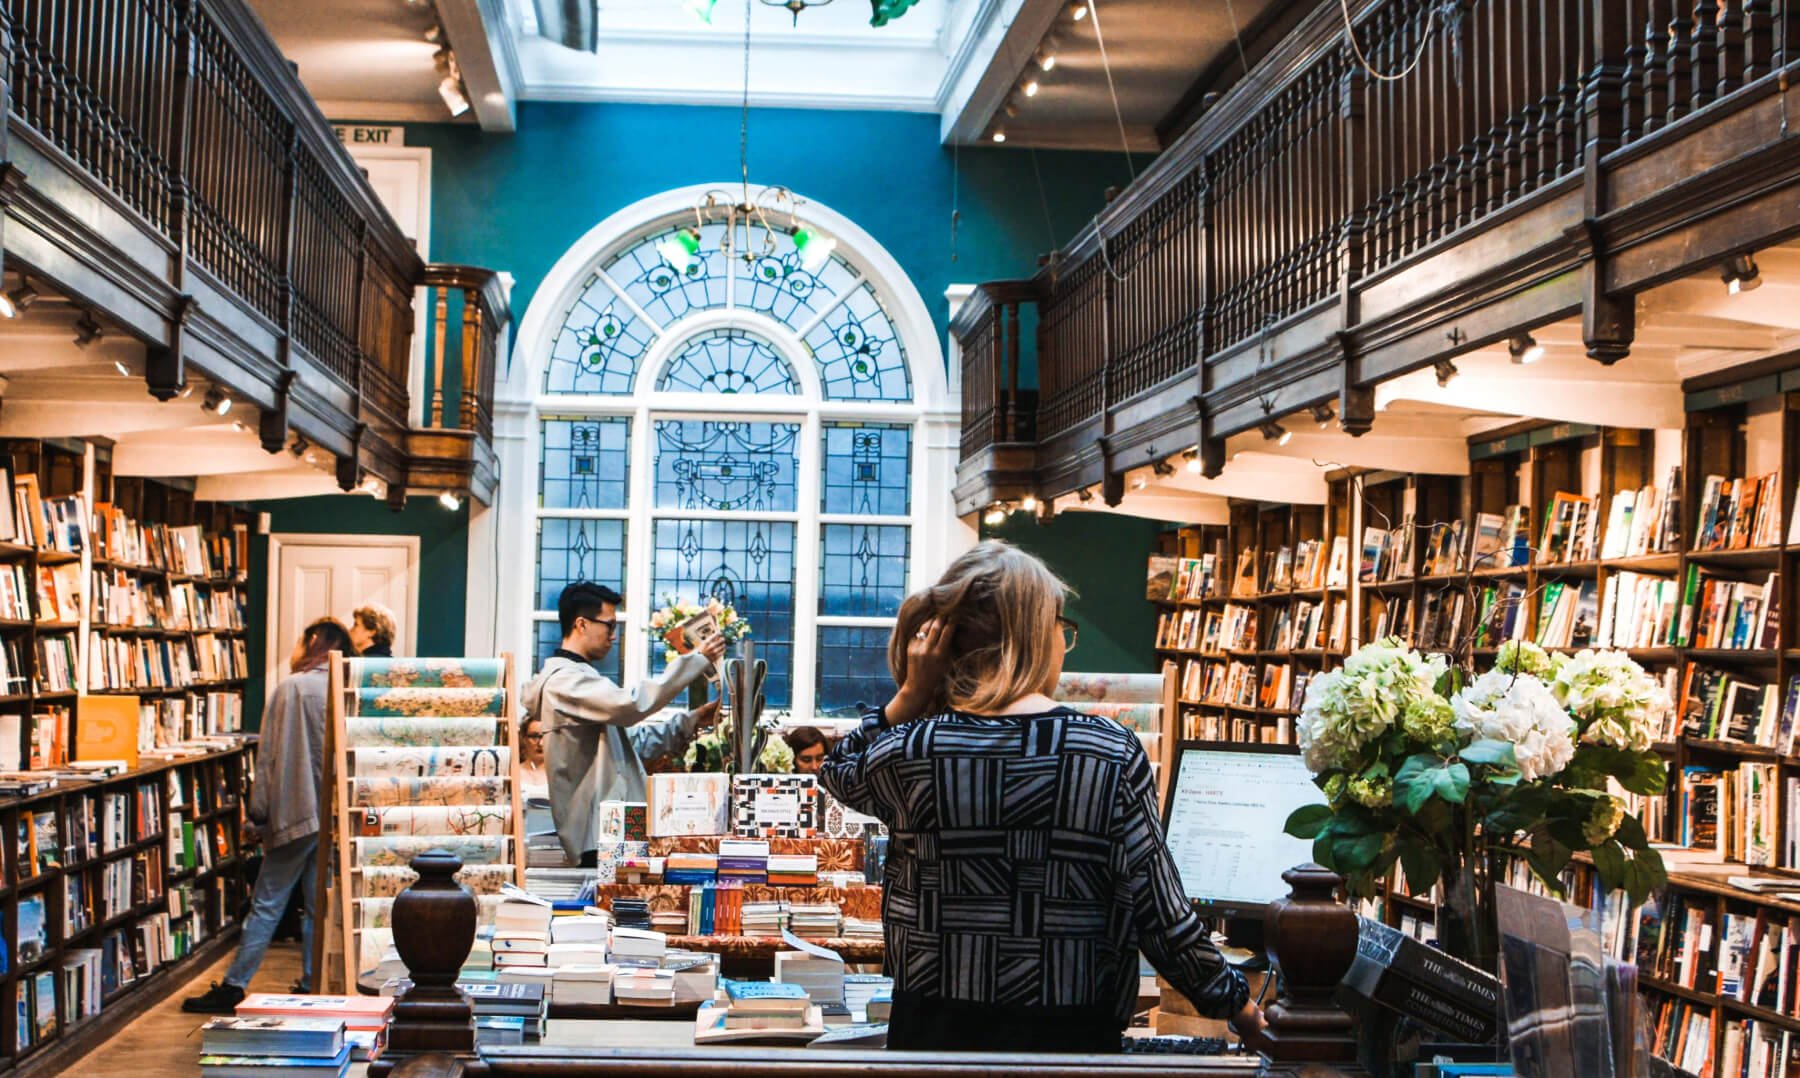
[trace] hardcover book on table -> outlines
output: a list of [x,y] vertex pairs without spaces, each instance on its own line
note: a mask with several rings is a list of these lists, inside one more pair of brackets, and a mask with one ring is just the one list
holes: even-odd
[[345,1024],[341,1018],[260,1015],[212,1018],[202,1026],[202,1055],[229,1056],[240,1055],[336,1058],[344,1047]]

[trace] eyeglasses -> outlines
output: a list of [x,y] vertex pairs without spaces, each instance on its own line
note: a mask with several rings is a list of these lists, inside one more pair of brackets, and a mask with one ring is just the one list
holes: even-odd
[[1058,615],[1056,619],[1064,639],[1065,653],[1074,650],[1078,641],[1079,627],[1075,621],[1063,615]]
[[528,741],[543,741],[546,735],[541,732],[532,732],[524,735],[524,739]]
[[616,630],[618,622],[616,618],[612,619],[583,618],[593,624],[606,627],[610,633],[616,633]]

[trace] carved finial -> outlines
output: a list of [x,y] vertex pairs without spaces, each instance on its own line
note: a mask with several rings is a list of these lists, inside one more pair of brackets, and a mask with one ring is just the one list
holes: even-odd
[[454,982],[473,945],[476,933],[478,905],[473,895],[453,878],[463,865],[459,858],[444,849],[432,849],[415,858],[410,865],[420,878],[396,898],[392,910],[393,937],[413,984],[396,1006],[389,1034],[389,1053],[473,1052],[474,1034],[471,1007]]
[[1333,995],[1355,958],[1358,938],[1358,917],[1334,896],[1343,883],[1341,876],[1310,862],[1282,874],[1292,894],[1270,905],[1265,921],[1269,955],[1281,972],[1282,997],[1267,1010],[1269,1047],[1265,1052],[1272,1072],[1296,1069],[1300,1064],[1336,1063],[1338,1072],[1353,1071],[1358,1049],[1351,1017],[1333,1003]]

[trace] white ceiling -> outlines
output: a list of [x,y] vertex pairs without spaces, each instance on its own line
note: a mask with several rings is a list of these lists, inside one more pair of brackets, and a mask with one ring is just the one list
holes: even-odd
[[[1162,0],[1097,0],[1096,17],[1074,21],[1070,0],[924,0],[881,29],[871,26],[868,0],[835,0],[793,16],[785,7],[751,0],[749,91],[757,106],[904,110],[939,114],[945,142],[985,142],[1000,123],[1013,146],[1118,149],[1123,138],[1135,150],[1158,150],[1156,131],[1209,65],[1236,52],[1232,27],[1245,32],[1274,0],[1170,4]],[[477,109],[463,120],[509,131],[516,100],[612,101],[736,105],[744,88],[745,0],[718,0],[707,23],[683,0],[599,0],[596,52],[576,51],[539,35],[532,0],[413,0],[250,0],[324,112],[333,119],[446,121],[450,118],[440,98],[427,31],[442,17]],[[1047,41],[1059,57],[1056,70],[1040,76],[1041,93],[1027,100],[1019,89],[1037,67],[1031,59]],[[1120,112],[1116,118],[1096,26],[1104,35]]]

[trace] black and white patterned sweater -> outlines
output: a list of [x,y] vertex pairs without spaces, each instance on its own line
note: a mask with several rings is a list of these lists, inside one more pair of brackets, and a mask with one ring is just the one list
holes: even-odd
[[891,832],[882,901],[888,965],[897,993],[1006,1006],[1104,1009],[1125,1027],[1138,999],[1138,950],[1203,1013],[1227,1018],[1243,1006],[1249,993],[1243,977],[1225,963],[1190,905],[1163,837],[1150,763],[1136,735],[1110,720],[1061,709],[1042,714],[994,717],[947,713],[888,729],[878,711],[840,741],[819,774],[832,796],[885,822]]

